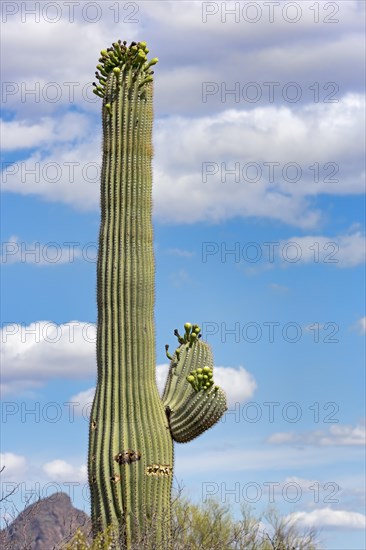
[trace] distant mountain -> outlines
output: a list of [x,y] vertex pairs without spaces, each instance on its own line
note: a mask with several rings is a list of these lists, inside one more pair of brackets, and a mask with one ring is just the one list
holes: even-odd
[[26,507],[8,527],[0,531],[0,548],[3,550],[51,550],[58,549],[70,539],[79,526],[85,534],[90,535],[91,527],[91,521],[88,515],[84,512],[75,508],[72,504],[69,496],[64,493],[56,493],[49,497],[42,499]]

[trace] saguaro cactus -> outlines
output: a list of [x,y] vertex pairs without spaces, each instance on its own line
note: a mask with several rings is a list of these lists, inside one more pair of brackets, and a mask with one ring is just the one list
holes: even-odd
[[226,410],[225,393],[213,383],[213,360],[208,344],[200,341],[200,327],[186,323],[183,337],[175,330],[179,345],[172,356],[166,351],[171,362],[163,399],[159,397],[155,377],[154,275],[152,216],[152,176],[153,72],[150,68],[158,62],[157,57],[148,61],[146,42],[130,43],[118,41],[106,50],[101,50],[94,92],[103,99],[102,113],[103,125],[103,158],[101,178],[101,220],[97,272],[98,323],[97,328],[97,386],[90,419],[88,469],[91,496],[92,518],[95,535],[110,525],[119,527],[123,548],[133,549],[143,531],[150,528],[150,547],[168,548],[173,462],[173,440],[180,442],[189,441],[214,424]]

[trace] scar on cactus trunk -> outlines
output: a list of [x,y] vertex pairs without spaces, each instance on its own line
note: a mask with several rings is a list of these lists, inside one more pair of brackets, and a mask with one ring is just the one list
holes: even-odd
[[147,61],[148,50],[145,42],[117,42],[106,50],[102,50],[97,69],[94,93],[103,99],[102,111],[103,129],[103,158],[101,178],[101,219],[97,271],[97,294],[98,312],[97,335],[97,386],[91,413],[89,436],[88,472],[91,495],[92,522],[95,535],[110,526],[118,527],[122,538],[122,548],[134,548],[142,534],[153,525],[149,537],[151,547],[170,548],[170,516],[173,469],[173,441],[188,442],[216,423],[226,410],[225,394],[213,381],[213,360],[209,345],[200,340],[200,327],[185,323],[183,337],[175,330],[179,345],[172,356],[166,351],[171,363],[163,396],[159,396],[155,378],[154,279],[155,270],[153,248],[152,211],[152,178],[153,72],[150,68],[158,62],[157,57]]

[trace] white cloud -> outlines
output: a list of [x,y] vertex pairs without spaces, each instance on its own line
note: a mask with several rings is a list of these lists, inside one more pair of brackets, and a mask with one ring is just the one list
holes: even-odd
[[366,332],[366,316],[359,319],[352,328],[354,329],[361,334],[365,334]]
[[282,485],[291,484],[291,483],[295,484],[305,491],[311,491],[311,486],[313,486],[316,482],[319,486],[319,481],[317,480],[310,480],[308,479],[295,476],[288,476],[290,477],[286,477]]
[[290,291],[290,288],[284,285],[281,285],[277,283],[270,283],[268,286],[274,291],[280,293],[286,293]]
[[1,242],[1,249],[0,264],[7,265],[18,263],[34,264],[40,266],[53,266],[66,263],[73,263],[74,261],[83,257],[88,261],[93,261],[96,257],[96,243],[93,247],[95,252],[93,254],[90,245],[85,258],[84,251],[73,243],[68,246],[62,246],[67,243],[59,243],[55,242],[43,243],[35,241],[31,243],[23,241],[17,236],[11,236],[9,240]]
[[[163,221],[194,222],[205,220],[215,222],[235,216],[258,216],[267,217],[303,227],[313,227],[319,220],[319,212],[306,202],[306,197],[322,193],[340,194],[364,192],[364,186],[362,174],[363,136],[362,124],[364,108],[362,96],[350,95],[343,97],[339,104],[319,105],[309,105],[294,111],[287,107],[259,107],[249,111],[227,110],[211,116],[191,119],[178,117],[157,121],[156,142],[155,192],[157,216]],[[326,173],[319,175],[324,181],[314,183],[314,171],[310,168],[316,161],[322,166],[332,159],[337,165],[355,155],[359,159],[358,168],[348,167],[346,173],[342,163],[342,177],[335,182],[326,182]],[[287,163],[296,163],[295,173],[283,171]],[[359,146],[354,147],[354,130],[358,136]],[[331,141],[328,137],[330,126],[334,126]],[[268,156],[268,139],[271,144],[271,152]],[[267,163],[277,163],[272,170]],[[296,182],[289,180],[299,178]]]
[[[290,470],[301,475],[306,467],[323,467],[328,468],[332,464],[337,463],[341,464],[348,461],[363,460],[363,456],[359,451],[362,449],[355,449],[351,455],[349,447],[337,449],[337,453],[330,452],[329,448],[309,447],[302,448],[294,447],[287,448],[281,446],[275,447],[248,447],[244,449],[241,442],[234,442],[226,437],[225,424],[220,421],[216,427],[217,437],[221,436],[218,430],[222,430],[223,442],[210,445],[203,449],[199,440],[191,443],[198,447],[188,449],[184,446],[177,446],[177,470],[179,475],[192,474],[192,452],[195,457],[195,472],[209,476],[214,472],[219,472],[223,476],[228,472],[238,472],[265,471],[267,476],[269,471],[282,471],[285,475]],[[222,452],[223,446],[228,445],[227,452]]]
[[28,469],[28,465],[27,460],[24,456],[19,455],[9,452],[5,453],[0,453],[0,470],[4,467],[0,475],[2,481],[19,481],[19,479],[23,479]]
[[163,393],[168,373],[169,366],[168,362],[164,364],[158,364],[156,368],[156,381],[159,393],[161,396]]
[[359,322],[362,329],[362,332],[365,333],[366,331],[366,317],[362,317],[364,318],[361,318]]
[[194,283],[193,282],[193,281],[189,274],[187,270],[181,268],[181,269],[170,274],[170,281],[172,286],[179,288],[186,285]]
[[47,144],[51,136],[54,129],[54,122],[50,119],[42,119],[37,123],[27,125],[23,122],[17,121],[1,121],[1,138],[3,145],[4,151],[10,150],[15,150],[25,148],[34,147]]
[[56,459],[44,464],[42,467],[42,469],[49,479],[56,482],[87,482],[87,469],[86,465],[79,466],[75,466],[63,460],[59,459]]
[[293,443],[296,436],[297,435],[291,432],[279,432],[274,434],[273,434],[269,437],[267,441],[272,444],[280,444]]
[[[21,23],[21,8],[15,16],[9,17],[3,33],[3,44],[18,61],[14,64],[9,57],[3,59],[5,102],[7,108],[14,109],[29,116],[36,112],[51,113],[62,107],[73,105],[86,110],[99,110],[100,102],[91,92],[90,84],[94,79],[94,74],[100,50],[112,42],[108,25],[113,18],[113,14],[108,5],[98,4],[103,10],[103,17],[98,24],[89,23],[82,13],[82,4],[76,5],[74,22],[69,22],[67,5],[58,3],[64,17],[52,24],[42,14],[42,3],[40,21],[36,23],[34,15],[27,16],[26,23]],[[130,26],[131,34],[138,31],[135,24]]]
[[239,367],[238,369],[230,367],[221,367],[219,366],[214,368],[214,380],[226,393],[229,406],[246,401],[252,397],[257,386],[254,377],[243,367]]
[[100,152],[100,135],[89,131],[82,141],[62,143],[58,143],[45,150],[38,149],[28,157],[11,164],[3,163],[2,180],[2,190],[23,195],[37,195],[45,200],[64,203],[79,210],[92,210],[98,206],[101,156]]
[[14,151],[20,149],[24,149],[38,147],[49,149],[56,143],[63,142],[69,142],[83,138],[90,132],[90,121],[85,115],[78,113],[67,113],[60,117],[41,117],[39,121],[34,123],[23,120],[1,121],[1,135],[2,147],[4,151]]
[[328,507],[326,508],[317,509],[310,512],[295,512],[287,516],[286,519],[292,522],[297,522],[305,527],[333,527],[351,529],[364,529],[366,526],[366,516],[361,513],[343,510],[334,510]]
[[86,410],[90,411],[93,401],[95,393],[95,386],[84,391],[79,392],[78,394],[72,396],[69,400],[70,403],[77,404],[77,407],[74,408],[76,414],[81,415],[82,413],[85,418],[85,412]]
[[190,258],[195,255],[195,253],[190,251],[178,248],[170,248],[165,250],[165,253],[169,255],[172,255],[184,258]]
[[[62,18],[51,24],[42,15],[36,24],[34,15],[27,16],[27,24],[21,23],[20,10],[13,16],[9,16],[3,32],[3,44],[13,55],[3,60],[3,70],[7,81],[20,85],[27,83],[27,89],[34,89],[37,82],[41,84],[41,99],[34,107],[43,112],[57,109],[59,105],[47,101],[47,93],[43,93],[43,83],[56,82],[63,89],[62,105],[68,104],[68,90],[64,83],[76,82],[78,105],[86,109],[94,106],[81,93],[84,84],[92,80],[100,49],[111,43],[110,27],[118,23],[123,24],[123,39],[136,39],[142,31],[152,53],[160,58],[157,74],[157,103],[160,113],[202,111],[200,88],[203,80],[256,82],[271,81],[301,81],[304,85],[304,93],[313,94],[306,89],[317,80],[321,86],[328,81],[336,81],[343,89],[362,82],[362,73],[359,69],[362,63],[364,6],[362,2],[350,0],[342,4],[339,24],[323,24],[322,19],[330,10],[324,7],[324,2],[319,2],[320,22],[314,23],[315,9],[301,8],[301,20],[294,24],[285,21],[281,7],[276,5],[274,23],[270,22],[269,7],[262,5],[260,20],[254,24],[246,22],[239,14],[239,21],[230,15],[223,25],[220,10],[205,23],[202,19],[203,4],[195,2],[164,2],[164,6],[156,2],[137,4],[138,12],[131,18],[138,22],[124,21],[129,15],[122,5],[112,10],[108,4],[102,2],[98,4],[102,14],[97,23],[88,22],[88,13],[84,13],[82,4],[74,4],[74,20],[70,23],[69,6],[58,3]],[[18,110],[34,111],[31,94],[27,96],[27,101],[20,101],[20,94],[13,94],[6,99],[9,106]],[[223,108],[219,98],[213,109]],[[50,17],[56,8],[50,7]],[[21,33],[22,41],[17,40]],[[196,54],[203,51],[204,55]]]
[[343,478],[342,482],[337,475],[337,481],[329,481],[328,478],[322,479],[309,479],[293,475],[282,478],[275,478],[272,483],[271,488],[268,487],[268,497],[272,492],[275,497],[274,502],[286,496],[285,500],[293,500],[295,503],[296,497],[300,497],[306,509],[316,509],[319,502],[333,502],[337,507],[341,501],[343,509],[351,510],[362,506],[365,494],[365,480],[362,474],[357,476],[357,481]]
[[[261,44],[274,37],[291,43],[299,38],[299,34],[313,34],[317,27],[325,27],[320,23],[314,21],[314,9],[288,10],[288,19],[292,16],[299,19],[295,28],[300,31],[294,34],[293,30],[295,23],[286,21],[287,10],[282,9],[280,5],[272,6],[272,11],[268,5],[244,7],[231,2],[229,6],[220,6],[219,4],[204,6],[193,1],[187,2],[183,5],[173,0],[169,0],[163,4],[157,3],[148,5],[145,10],[149,17],[154,20],[156,24],[163,23],[165,31],[175,37],[178,30],[188,33],[206,29],[208,36],[212,38],[212,42],[218,41],[218,51],[222,39],[228,35],[232,35],[234,44],[244,40]],[[363,6],[356,0],[349,0],[342,10],[342,22],[346,23],[347,27],[352,25],[362,31],[362,26],[358,19],[364,11]],[[326,0],[320,0],[320,9],[325,7]],[[336,29],[328,29],[332,35],[337,36]],[[273,23],[269,17],[269,13],[273,13]],[[258,28],[267,32],[263,34],[258,32]],[[186,48],[193,47],[188,43]],[[326,25],[330,27],[335,25]]]
[[299,237],[295,236],[279,243],[280,256],[284,265],[310,263],[319,263],[327,265],[333,265],[340,268],[345,268],[354,267],[365,263],[366,259],[366,236],[359,231],[353,233],[329,237],[319,235]]
[[[201,22],[205,4],[194,2],[166,2],[162,7],[155,3],[144,5],[144,10],[152,19],[155,42],[161,62],[158,73],[156,102],[160,112],[166,113],[169,104],[169,110],[188,114],[222,110],[221,96],[217,94],[216,101],[201,105],[200,98],[200,88],[203,81],[210,81],[227,84],[228,89],[233,88],[236,82],[279,82],[277,99],[282,100],[281,91],[284,83],[296,81],[301,84],[304,98],[312,98],[314,93],[308,89],[317,81],[320,85],[320,94],[323,98],[327,93],[322,89],[323,83],[331,81],[338,83],[341,89],[348,89],[357,83],[358,89],[362,89],[362,82],[359,68],[363,66],[363,29],[360,23],[364,9],[358,1],[342,2],[340,24],[323,24],[322,19],[327,10],[323,2],[319,2],[320,22],[314,23],[314,11],[307,6],[301,6],[301,19],[295,24],[287,23],[282,15],[283,6],[277,5],[274,9],[275,13],[274,24],[269,21],[269,7],[257,2],[257,8],[260,12],[259,20],[254,24],[245,21],[239,10],[245,10],[245,4],[232,2],[229,7],[238,9],[237,18],[230,14],[223,24],[226,3],[216,3],[217,13],[208,17],[206,23]],[[245,108],[250,108],[254,105],[240,101]],[[187,35],[191,36],[191,41],[183,40]],[[203,51],[204,55],[198,56],[197,51]],[[264,102],[268,100],[264,89]],[[254,6],[248,10],[255,13]],[[175,48],[169,47],[174,42]],[[337,64],[332,63],[337,58]]]
[[[5,483],[19,484],[21,487],[25,484],[28,488],[33,485],[34,489],[40,486],[47,480],[54,482],[74,482],[85,483],[87,480],[87,468],[86,464],[76,465],[72,464],[66,460],[60,459],[56,459],[43,463],[35,463],[29,456],[21,456],[10,452],[0,454],[0,470],[4,465],[5,467],[1,474],[1,480],[4,484],[4,492],[5,490]],[[42,488],[41,494],[45,495]],[[49,484],[45,482],[45,487]]]
[[268,443],[276,445],[282,445],[284,444],[300,446],[304,445],[309,446],[365,446],[366,430],[365,425],[360,425],[354,426],[333,424],[327,431],[321,430],[300,433],[290,432],[278,432],[271,435],[267,440]]
[[[188,118],[174,116],[156,120],[154,142],[156,154],[154,161],[154,216],[161,222],[172,223],[220,222],[237,216],[246,217],[257,216],[272,219],[303,228],[310,228],[317,225],[321,216],[320,211],[309,202],[309,198],[320,193],[343,194],[362,193],[364,189],[362,169],[364,105],[362,95],[348,94],[337,104],[318,104],[302,107],[295,111],[287,107],[257,107],[251,111],[229,110],[207,117]],[[95,132],[85,129],[84,138],[76,143],[56,143],[42,154],[38,152],[11,166],[5,166],[3,173],[3,190],[24,194],[36,194],[47,200],[63,202],[81,210],[96,209],[99,203],[100,149],[100,126]],[[320,173],[321,181],[314,184],[314,170],[309,169],[316,161],[321,167],[331,161],[342,166],[342,176],[337,183],[324,181],[330,170]],[[283,177],[283,168],[288,163],[296,163],[300,168],[301,179],[296,183],[289,181],[293,175]],[[254,163],[259,180],[253,182],[253,172],[247,172],[248,163]],[[280,163],[271,176],[268,162]],[[238,180],[225,172],[236,167]],[[351,254],[352,241],[348,242],[345,236],[343,244]],[[38,171],[36,175],[26,172],[32,169]],[[266,152],[271,141],[271,155]]]
[[79,379],[93,376],[96,372],[95,346],[96,332],[95,325],[91,323],[72,321],[58,325],[50,321],[37,321],[29,325],[21,324],[9,324],[2,327],[1,332],[2,345],[1,350],[2,380],[1,389],[4,394],[23,392],[29,389],[40,387],[52,379],[62,378]]

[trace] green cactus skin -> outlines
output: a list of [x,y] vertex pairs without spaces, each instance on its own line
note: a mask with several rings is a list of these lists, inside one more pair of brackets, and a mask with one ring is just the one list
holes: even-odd
[[112,47],[101,51],[94,93],[103,99],[103,158],[101,178],[101,218],[97,272],[98,323],[97,328],[97,385],[90,418],[88,468],[94,536],[109,526],[118,526],[125,548],[132,548],[150,521],[155,527],[150,537],[151,547],[169,548],[171,494],[173,471],[173,441],[189,441],[214,424],[227,408],[224,393],[215,387],[197,390],[187,379],[190,372],[204,364],[212,367],[212,356],[208,345],[198,340],[199,327],[195,325],[187,329],[184,337],[179,337],[179,346],[172,359],[163,399],[159,397],[155,376],[154,282],[155,272],[152,223],[152,168],[153,82],[151,66],[157,64],[157,58],[146,61],[146,42],[132,43],[117,41]]

